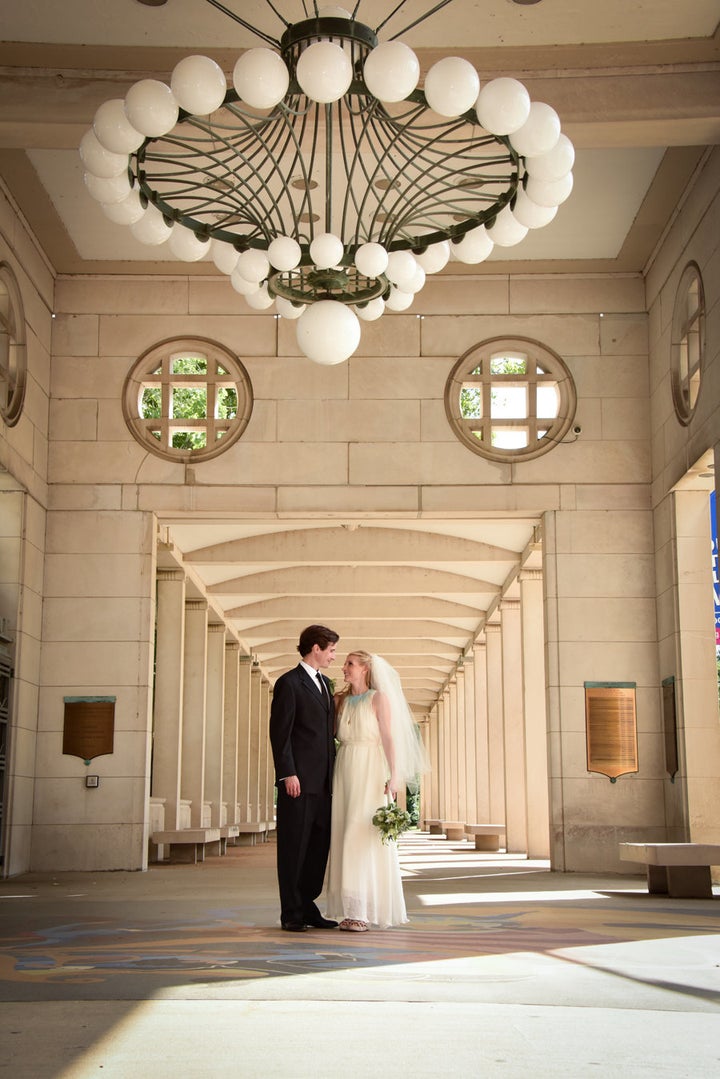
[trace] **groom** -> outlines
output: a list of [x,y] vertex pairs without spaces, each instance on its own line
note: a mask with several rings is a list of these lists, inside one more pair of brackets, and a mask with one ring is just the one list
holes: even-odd
[[277,868],[281,905],[282,930],[300,933],[308,928],[335,928],[338,923],[322,916],[315,901],[322,891],[330,841],[331,789],[334,758],[334,704],[329,680],[319,672],[333,663],[339,635],[325,626],[312,625],[302,631],[297,648],[302,660],[297,667],[281,676],[274,686],[270,718],[270,735],[277,785]]

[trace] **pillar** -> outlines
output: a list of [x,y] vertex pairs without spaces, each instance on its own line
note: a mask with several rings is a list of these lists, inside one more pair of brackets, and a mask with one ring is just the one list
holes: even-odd
[[223,623],[210,623],[207,629],[205,772],[205,801],[210,803],[210,825],[216,828],[225,823],[223,800],[223,742],[225,654],[225,638],[226,628]]
[[464,737],[465,807],[464,821],[469,824],[480,823],[478,817],[476,789],[477,785],[476,716],[475,701],[475,685],[474,654],[472,653],[464,659]]
[[227,824],[236,824],[240,822],[238,799],[238,745],[239,723],[239,661],[240,651],[238,642],[225,640],[225,669],[223,711],[223,798],[227,807]]
[[208,608],[206,600],[188,600],[185,604],[185,631],[184,656],[181,797],[191,802],[190,824],[194,828],[203,827],[205,750],[207,636]]
[[460,821],[459,796],[459,726],[458,703],[458,688],[456,678],[453,679],[447,688],[448,704],[447,717],[449,754],[448,759],[447,793],[446,800],[448,819],[455,821]]
[[260,803],[261,725],[262,704],[261,700],[262,688],[262,673],[259,665],[253,664],[250,677],[251,688],[250,697],[249,785],[250,820],[254,822],[260,821]]
[[159,569],[157,573],[156,648],[155,686],[153,720],[152,797],[164,799],[164,827],[171,830],[179,827],[179,813],[182,748],[185,576],[181,570]]
[[488,741],[488,795],[490,818],[489,823],[505,824],[505,777],[503,723],[503,690],[501,629],[499,620],[485,625],[487,672],[487,719]]
[[520,576],[523,694],[523,708],[525,727],[525,757],[526,765],[528,858],[550,858],[549,829],[548,744],[545,693],[545,651],[539,645],[544,639],[543,582],[541,570],[522,570]]
[[248,822],[252,819],[250,805],[250,743],[251,721],[251,675],[252,663],[251,656],[240,653],[238,661],[238,749],[237,758],[239,818],[241,822]]
[[458,813],[457,820],[467,823],[471,820],[468,814],[466,771],[466,729],[467,723],[465,686],[467,679],[466,669],[462,664],[456,671],[456,724],[457,736],[456,740],[457,766],[456,773]]
[[488,716],[487,649],[485,639],[473,646],[475,721],[474,729],[475,739],[475,797],[477,812],[476,823],[504,823],[495,821],[491,813],[490,803]]
[[501,623],[503,694],[503,740],[504,752],[506,845],[508,851],[527,853],[527,814],[523,699],[520,600],[506,599],[500,603]]

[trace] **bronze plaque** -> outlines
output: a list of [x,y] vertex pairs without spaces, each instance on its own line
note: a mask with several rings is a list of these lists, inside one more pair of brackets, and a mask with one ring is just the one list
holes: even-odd
[[664,741],[666,769],[672,780],[678,770],[677,718],[676,711],[675,678],[672,676],[663,680],[662,687],[663,715]]
[[587,766],[589,771],[606,775],[614,782],[618,776],[638,771],[637,729],[635,695],[635,683],[585,683],[587,751]]
[[114,725],[115,697],[96,698],[64,698],[63,754],[79,756],[87,765],[94,757],[113,753],[114,741]]

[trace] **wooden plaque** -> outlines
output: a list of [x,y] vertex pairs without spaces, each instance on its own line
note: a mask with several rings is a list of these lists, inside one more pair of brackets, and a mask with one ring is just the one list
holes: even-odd
[[63,754],[79,756],[87,765],[94,757],[113,753],[114,745],[114,725],[115,697],[96,698],[64,698]]
[[587,766],[589,771],[606,775],[614,782],[619,775],[638,772],[637,728],[635,695],[636,683],[585,683],[587,754]]

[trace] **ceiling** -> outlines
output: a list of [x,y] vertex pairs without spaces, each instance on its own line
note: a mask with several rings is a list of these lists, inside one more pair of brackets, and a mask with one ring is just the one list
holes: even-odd
[[[423,71],[444,54],[463,55],[475,65],[483,81],[504,73],[522,79],[533,98],[553,104],[577,150],[574,191],[549,227],[533,231],[518,248],[496,249],[486,263],[468,268],[451,262],[445,274],[568,273],[643,273],[707,146],[720,142],[720,0],[538,0],[458,0],[401,37],[417,51]],[[519,566],[539,566],[538,520],[532,517],[437,519],[417,515],[371,519],[327,513],[322,518],[268,521],[163,519],[161,560],[181,559],[194,589],[207,593],[218,616],[225,618],[271,679],[295,662],[298,631],[309,622],[324,622],[341,632],[340,648],[363,647],[384,653],[400,670],[414,709],[425,713],[501,596],[516,597]],[[217,274],[212,262],[178,263],[166,251],[136,243],[127,229],[109,222],[85,190],[77,148],[99,105],[145,76],[165,79],[182,56],[205,51],[230,73],[240,50],[262,43],[207,0],[170,0],[157,6],[129,0],[98,5],[96,0],[24,0],[2,6],[0,53],[0,172],[59,274]],[[226,8],[276,37],[283,31],[272,6],[295,22],[303,17],[303,0],[225,0]],[[379,38],[401,30],[433,6],[435,0],[406,0]],[[398,5],[390,0],[360,0],[357,17],[374,28]]]

